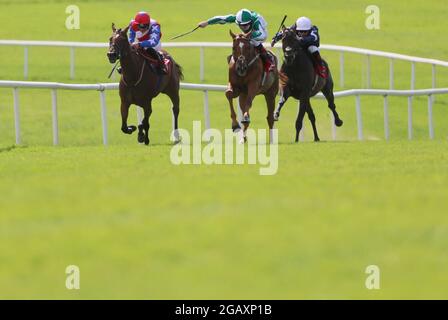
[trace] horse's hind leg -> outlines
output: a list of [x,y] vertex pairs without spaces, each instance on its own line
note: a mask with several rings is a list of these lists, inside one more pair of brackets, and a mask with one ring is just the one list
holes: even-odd
[[343,126],[343,122],[336,111],[336,106],[334,102],[335,101],[333,91],[334,84],[331,75],[330,75],[325,85],[322,90],[322,92],[327,100],[329,109],[332,111],[334,118],[334,122],[337,127]]
[[301,100],[300,101],[300,105],[298,114],[295,125],[296,129],[296,135],[295,142],[299,142],[299,135],[303,125],[303,121],[305,113],[307,109],[307,105],[305,101]]
[[270,144],[274,143],[274,141],[272,141],[272,135],[271,133],[274,127],[274,118],[275,98],[275,93],[274,95],[270,94],[266,94],[265,97],[265,98],[267,105],[267,120],[270,132],[269,133],[270,140]]
[[174,137],[174,143],[178,143],[181,139],[179,135],[178,128],[178,119],[180,111],[180,100],[179,93],[177,90],[174,94],[169,94],[169,97],[172,103],[172,110],[174,121],[174,133],[173,131]]
[[316,125],[316,118],[311,105],[310,102],[307,107],[307,111],[308,117],[312,125],[314,136],[314,141],[320,141],[319,137],[318,136]]

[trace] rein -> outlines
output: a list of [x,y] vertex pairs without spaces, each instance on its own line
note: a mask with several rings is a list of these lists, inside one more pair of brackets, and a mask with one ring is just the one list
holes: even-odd
[[[140,76],[137,82],[133,85],[132,86],[132,87],[136,87],[142,80],[144,71],[146,64],[146,59],[145,59],[143,64],[142,67],[140,74]],[[124,76],[122,76],[122,80],[124,84],[128,87],[129,87],[129,86],[125,80]]]
[[136,54],[141,56],[146,60],[147,60],[151,63],[157,63],[158,61],[158,60],[152,57],[148,54],[142,49],[139,49],[135,51]]
[[260,54],[257,54],[248,64],[248,68],[254,64],[256,60],[260,57]]
[[119,63],[119,60],[117,60],[117,61],[113,67],[108,77],[108,79],[110,79],[113,73],[117,67]]

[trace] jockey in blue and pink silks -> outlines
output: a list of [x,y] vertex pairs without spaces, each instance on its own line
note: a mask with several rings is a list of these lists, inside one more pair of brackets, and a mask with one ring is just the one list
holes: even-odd
[[156,57],[159,63],[160,72],[163,74],[167,73],[163,54],[159,51],[162,49],[161,40],[162,36],[161,27],[159,23],[155,20],[151,18],[147,12],[141,11],[143,12],[138,12],[133,20],[131,20],[129,27],[129,41],[131,45],[134,49],[142,48],[148,52],[151,56]]

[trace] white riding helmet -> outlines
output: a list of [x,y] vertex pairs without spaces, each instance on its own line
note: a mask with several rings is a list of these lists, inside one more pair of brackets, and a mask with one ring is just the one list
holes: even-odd
[[308,31],[312,29],[312,23],[310,19],[306,17],[300,17],[296,22],[296,30],[299,31]]

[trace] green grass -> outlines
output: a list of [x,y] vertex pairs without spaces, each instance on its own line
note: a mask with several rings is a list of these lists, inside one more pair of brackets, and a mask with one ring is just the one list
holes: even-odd
[[[338,110],[345,123],[338,131],[338,142],[332,142],[329,113],[324,101],[314,100],[320,136],[325,142],[292,144],[297,103],[288,101],[279,124],[279,170],[276,176],[258,176],[258,166],[173,166],[169,160],[171,116],[169,100],[164,96],[157,99],[151,120],[151,144],[149,148],[137,145],[135,137],[121,134],[117,92],[107,92],[110,147],[102,147],[98,92],[58,92],[61,147],[52,147],[51,94],[44,90],[20,90],[23,147],[14,147],[14,121],[11,89],[0,89],[0,298],[146,298],[252,298],[268,299],[325,298],[446,298],[446,245],[448,234],[446,213],[448,110],[446,97],[438,97],[434,106],[435,141],[428,141],[426,97],[414,100],[414,142],[407,141],[407,98],[390,98],[391,141],[356,142],[355,98],[337,99]],[[278,5],[267,1],[248,1],[245,5],[261,12],[269,22],[269,30],[272,35],[285,12],[291,23],[297,15],[309,15],[320,27],[323,43],[346,45],[448,60],[448,45],[440,38],[445,28],[445,1],[375,1],[381,10],[381,31],[368,31],[364,26],[366,1],[290,1]],[[111,21],[124,26],[136,10],[147,9],[162,23],[165,40],[192,27],[199,21],[214,15],[235,12],[242,2],[165,1],[76,1],[81,9],[81,31],[65,30],[65,8],[71,1],[0,1],[1,39],[108,41]],[[110,68],[103,50],[76,50],[76,79],[69,80],[69,53],[67,49],[30,48],[30,80],[87,83],[105,82]],[[382,97],[362,97],[362,106],[366,140],[378,140],[383,138]],[[22,80],[22,52],[20,48],[0,47],[0,79]],[[180,127],[191,129],[193,120],[203,120],[202,97],[200,92],[182,92]],[[226,50],[206,49],[206,83],[226,84]],[[187,82],[199,82],[199,49],[172,49],[171,53],[184,68]],[[362,56],[346,55],[346,88],[365,88],[366,73]],[[210,93],[211,122],[213,127],[223,129],[230,126],[228,107],[222,93]],[[193,33],[186,41],[227,41],[229,28],[217,26]],[[374,88],[388,88],[388,60],[373,58],[372,63],[372,83]],[[72,292],[65,289],[65,267],[72,263],[81,267],[81,291]],[[381,291],[370,291],[365,288],[365,267],[372,264],[381,267]],[[253,128],[266,128],[266,108],[261,98],[257,98],[252,112]],[[396,88],[409,89],[410,64],[396,62]],[[417,88],[431,87],[431,67],[418,65],[417,70]],[[331,64],[335,78],[339,79],[338,54],[324,51],[323,55]],[[448,70],[438,68],[438,87],[448,87]],[[306,122],[306,141],[311,139],[310,125]],[[129,121],[135,125],[136,114],[133,109]]]
[[[0,285],[2,298],[359,298],[445,298],[447,293],[445,282],[447,258],[444,252],[448,233],[445,200],[447,190],[448,148],[444,142],[381,143],[342,143],[281,144],[279,170],[277,176],[263,177],[258,175],[258,166],[173,166],[169,160],[169,145],[148,148],[122,147],[17,148],[3,151],[0,158],[1,186],[0,218]],[[382,273],[382,289],[376,293],[364,289],[365,267],[372,264],[380,266]],[[70,263],[81,267],[81,290],[75,294],[65,289],[64,269]]]

